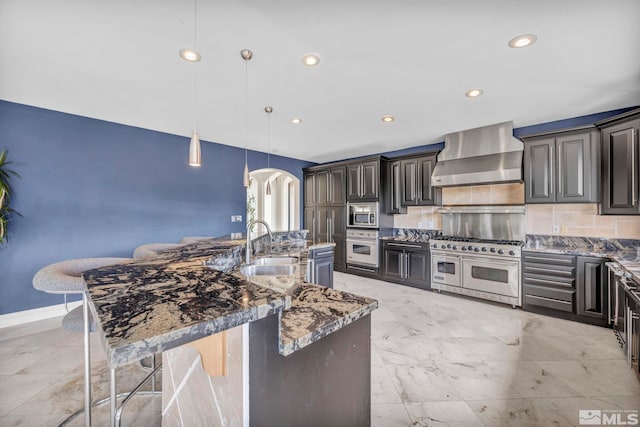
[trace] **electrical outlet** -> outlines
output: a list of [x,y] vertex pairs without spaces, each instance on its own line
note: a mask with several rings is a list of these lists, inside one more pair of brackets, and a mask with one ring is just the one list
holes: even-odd
[[236,232],[238,233],[231,233],[231,239],[234,240],[238,240],[242,239],[242,233]]
[[560,231],[560,226],[558,225],[553,225],[552,228],[552,232],[555,233],[559,233]]
[[231,222],[241,222],[242,220],[242,215],[232,215],[231,218]]
[[424,227],[424,223],[423,221],[419,221],[418,223],[418,227],[419,229],[423,229]]

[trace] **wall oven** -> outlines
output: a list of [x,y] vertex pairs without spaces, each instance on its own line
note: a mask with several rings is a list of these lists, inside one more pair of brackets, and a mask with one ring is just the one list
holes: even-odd
[[379,243],[378,239],[379,235],[378,230],[367,230],[347,229],[346,246],[347,244],[347,264],[351,264],[374,268],[378,268],[379,264]]
[[378,218],[379,202],[373,202],[371,203],[347,203],[348,215],[348,227],[361,228],[379,228]]

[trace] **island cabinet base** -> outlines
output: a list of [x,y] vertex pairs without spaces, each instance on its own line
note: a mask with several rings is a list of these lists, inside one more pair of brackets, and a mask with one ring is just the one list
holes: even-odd
[[249,381],[250,425],[263,427],[316,425],[321,426],[370,426],[371,348],[370,337],[371,331],[370,314],[351,324],[288,356],[281,356],[278,351],[278,323],[275,315],[250,324]]
[[287,356],[279,354],[279,317],[274,315],[226,331],[226,372],[209,375],[205,369],[207,354],[219,354],[221,344],[214,340],[206,340],[216,349],[197,349],[189,344],[163,352],[162,415],[162,426],[253,426],[260,427],[279,426],[370,426],[371,345],[370,341],[371,329],[370,314]]

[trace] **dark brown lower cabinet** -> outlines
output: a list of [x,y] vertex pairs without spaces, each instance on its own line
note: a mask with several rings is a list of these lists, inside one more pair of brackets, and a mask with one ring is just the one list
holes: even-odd
[[604,259],[595,257],[586,257],[578,256],[577,261],[577,315],[581,317],[592,319],[597,323],[606,324],[608,315],[607,292]]
[[603,326],[608,326],[608,290],[605,273],[604,258],[594,257],[586,257],[571,255],[522,251],[523,310]]
[[416,243],[409,243],[388,241],[383,243],[382,262],[382,275],[383,279],[397,283],[425,289],[431,289],[430,280],[430,253],[428,249],[428,244]]

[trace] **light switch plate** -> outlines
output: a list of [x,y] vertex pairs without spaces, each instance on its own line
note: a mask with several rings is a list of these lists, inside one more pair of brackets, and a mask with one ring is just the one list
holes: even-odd
[[242,215],[232,215],[231,218],[231,222],[241,222],[242,220]]
[[560,226],[558,225],[553,225],[552,228],[552,232],[555,233],[559,233],[560,231]]
[[242,233],[238,233],[240,232],[236,233],[231,233],[231,239],[234,240],[238,240],[242,239]]

